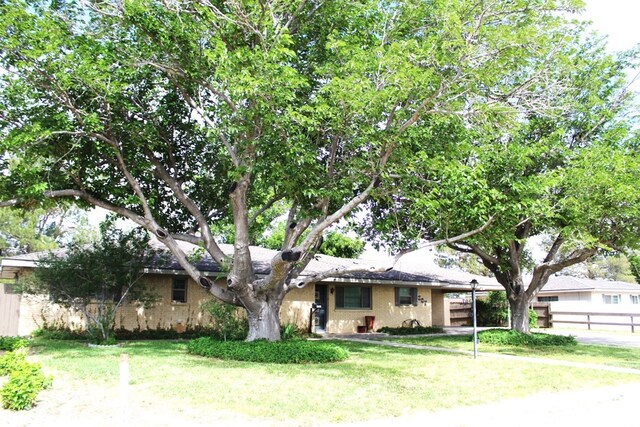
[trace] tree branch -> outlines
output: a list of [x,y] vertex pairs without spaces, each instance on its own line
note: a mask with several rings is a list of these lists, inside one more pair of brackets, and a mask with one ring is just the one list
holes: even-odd
[[284,198],[284,194],[280,194],[275,196],[271,199],[263,206],[257,211],[253,214],[249,220],[249,224],[250,226],[254,224],[258,217],[260,216],[266,211],[274,205],[275,203]]
[[206,249],[215,261],[221,264],[227,260],[227,256],[222,251],[215,241],[212,234],[206,217],[191,198],[184,192],[177,180],[172,177],[159,160],[146,146],[143,150],[155,168],[154,171],[157,177],[163,181],[172,191],[175,196],[187,209],[193,216],[198,224],[202,237],[202,241]]

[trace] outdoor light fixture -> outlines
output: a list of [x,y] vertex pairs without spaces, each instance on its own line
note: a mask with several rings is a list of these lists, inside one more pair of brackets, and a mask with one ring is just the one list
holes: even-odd
[[477,357],[477,345],[478,341],[477,336],[477,327],[476,304],[476,291],[478,284],[478,280],[474,279],[470,281],[472,292],[472,305],[473,327],[473,349],[474,359],[478,358]]
[[330,289],[330,294],[333,295],[334,294],[334,290],[335,290],[332,286]]

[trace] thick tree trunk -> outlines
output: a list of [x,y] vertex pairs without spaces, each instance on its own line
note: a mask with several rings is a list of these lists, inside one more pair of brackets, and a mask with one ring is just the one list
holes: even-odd
[[278,302],[272,302],[264,301],[257,304],[257,310],[247,310],[249,329],[246,341],[252,341],[262,339],[270,341],[279,341],[281,338],[279,313],[281,304]]
[[529,298],[526,292],[515,295],[508,295],[511,312],[511,324],[513,329],[519,332],[526,333],[530,333],[529,324],[529,305],[530,303]]

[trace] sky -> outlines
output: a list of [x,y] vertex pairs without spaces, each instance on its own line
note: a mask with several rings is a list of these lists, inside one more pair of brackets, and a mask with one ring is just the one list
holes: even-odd
[[582,18],[593,21],[594,28],[600,33],[607,34],[611,51],[627,50],[640,42],[640,4],[640,0],[586,0],[586,10],[581,15]]

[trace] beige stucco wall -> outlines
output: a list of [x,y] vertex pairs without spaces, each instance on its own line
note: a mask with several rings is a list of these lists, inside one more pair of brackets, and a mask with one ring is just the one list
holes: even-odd
[[[385,326],[398,327],[406,319],[418,319],[423,326],[433,325],[432,309],[441,307],[442,294],[425,287],[418,287],[418,306],[395,306],[395,286],[372,284],[372,309],[335,309],[335,287],[340,284],[328,283],[327,288],[327,322],[326,333],[353,333],[357,331],[357,326],[365,326],[365,316],[375,316],[375,330]],[[158,275],[149,275],[146,281],[154,290],[158,297],[158,302],[148,309],[131,303],[120,308],[116,317],[116,328],[124,328],[129,330],[142,329],[189,327],[209,324],[209,316],[199,311],[202,303],[214,297],[189,278],[187,288],[187,303],[171,302],[171,286],[173,278],[186,276]],[[49,303],[46,298],[32,297],[22,297],[19,325],[20,334],[26,335],[45,324],[57,326],[68,326],[74,329],[84,327],[85,319],[81,313],[72,313]],[[287,294],[281,309],[281,323],[293,323],[306,330],[309,326],[310,307],[315,300],[315,285],[300,289],[296,289]],[[218,281],[216,285],[225,286],[224,281]]]
[[[171,287],[173,278],[186,276],[152,275],[147,279],[147,283],[153,286],[153,291],[158,295],[158,301],[152,307],[148,308],[132,304],[128,304],[120,309],[116,318],[116,327],[122,327],[129,330],[140,329],[164,329],[175,328],[178,324],[185,327],[202,326],[209,324],[209,317],[200,310],[201,304],[214,298],[209,292],[190,279],[187,282],[187,295],[185,303],[171,301]],[[221,281],[216,284],[222,286]]]
[[[147,285],[151,287],[158,297],[158,301],[152,307],[148,308],[135,304],[126,304],[118,310],[115,320],[116,328],[122,328],[130,330],[139,329],[176,328],[178,324],[187,327],[209,324],[209,316],[200,311],[200,305],[204,302],[213,298],[211,294],[189,278],[187,284],[187,303],[171,302],[171,286],[173,277],[183,277],[185,276],[151,275],[146,278]],[[82,313],[69,311],[53,304],[49,303],[46,297],[34,296],[22,296],[19,323],[19,334],[26,335],[43,326],[66,326],[72,329],[83,329],[86,324],[85,317]],[[222,282],[217,283],[222,286]]]
[[450,317],[450,302],[445,296],[444,292],[435,289],[431,291],[432,301],[432,322],[433,326],[451,326]]
[[340,309],[335,308],[335,297],[329,293],[329,309],[327,325],[327,333],[352,333],[357,332],[357,326],[365,326],[365,316],[375,316],[374,330],[385,326],[394,327],[400,327],[403,321],[409,319],[418,319],[423,326],[428,326],[432,325],[431,310],[431,290],[426,288],[418,288],[418,298],[426,299],[427,303],[418,302],[418,306],[395,306],[395,287],[375,285],[372,288],[372,309],[368,310]]
[[302,289],[295,289],[289,292],[286,296],[281,307],[280,318],[282,324],[291,323],[296,324],[300,328],[304,330],[308,330],[309,324],[310,312],[312,304],[315,300],[315,290],[314,286],[308,286]]

